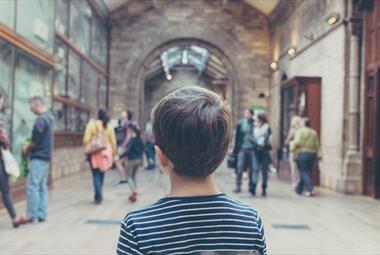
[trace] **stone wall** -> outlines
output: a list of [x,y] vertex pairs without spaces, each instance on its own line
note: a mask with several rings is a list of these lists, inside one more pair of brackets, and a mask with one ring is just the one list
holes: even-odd
[[[272,59],[279,62],[279,70],[273,73],[272,78],[271,106],[273,130],[279,130],[280,118],[280,88],[281,76],[285,73],[289,79],[295,76],[316,76],[322,78],[321,91],[322,95],[321,116],[321,142],[323,157],[321,172],[321,185],[336,190],[344,191],[343,172],[346,142],[347,138],[345,126],[347,117],[346,96],[347,82],[346,78],[347,68],[347,43],[346,39],[347,31],[343,20],[345,13],[345,1],[335,0],[323,0],[319,1],[293,1],[287,4],[282,3],[274,13],[270,27],[270,33],[272,41]],[[340,21],[334,25],[327,24],[326,19],[333,12],[340,13]],[[297,53],[292,59],[285,53],[289,47],[297,47]],[[360,182],[357,182],[356,193],[360,193]],[[275,138],[278,147],[279,139],[279,131]]]
[[52,162],[52,169],[51,176],[53,181],[72,175],[84,170],[89,169],[88,163],[86,161],[85,155],[84,155],[82,145],[77,147],[70,147],[56,148],[54,152],[54,156]]
[[234,86],[233,103],[234,112],[240,115],[243,109],[259,101],[258,96],[259,92],[269,93],[269,74],[268,61],[270,45],[266,17],[242,1],[227,1],[226,5],[222,6],[223,1],[215,0],[196,0],[160,1],[132,0],[112,14],[112,22],[113,26],[111,43],[110,94],[111,109],[116,115],[126,107],[133,109],[137,113],[141,111],[140,101],[144,92],[141,88],[144,83],[144,77],[139,77],[139,72],[144,69],[144,62],[150,55],[155,53],[167,44],[182,40],[203,42],[218,50],[221,56],[225,58],[231,65],[229,72],[234,78],[234,83],[229,86]]

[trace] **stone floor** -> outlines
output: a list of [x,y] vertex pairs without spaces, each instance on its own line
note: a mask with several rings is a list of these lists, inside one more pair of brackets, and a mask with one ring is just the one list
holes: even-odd
[[[127,185],[117,185],[118,179],[115,171],[111,171],[106,175],[105,194],[105,202],[99,206],[92,204],[92,196],[93,192],[90,174],[88,172],[71,177],[55,184],[54,190],[50,194],[49,217],[47,222],[23,226],[17,229],[12,228],[5,211],[0,211],[0,254],[114,254],[119,230],[120,221],[128,211],[141,207],[155,201],[168,191],[168,183],[165,177],[157,171],[143,171],[139,172],[140,195],[137,203],[132,204],[127,201],[128,191]],[[297,196],[292,193],[289,185],[271,177],[269,195],[265,198],[259,197],[253,198],[245,190],[241,194],[235,195],[230,192],[233,187],[233,179],[230,170],[224,169],[217,174],[217,181],[221,190],[240,200],[250,204],[259,210],[264,221],[269,254],[380,254],[380,201],[376,201],[370,198],[347,196],[319,189],[319,197],[310,198]],[[25,212],[25,202],[17,204],[18,212]]]

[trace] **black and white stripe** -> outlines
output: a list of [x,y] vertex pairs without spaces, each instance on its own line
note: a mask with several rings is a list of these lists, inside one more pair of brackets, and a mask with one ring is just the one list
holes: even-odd
[[266,246],[263,225],[260,217],[256,211],[248,206],[233,200],[224,194],[211,196],[163,198],[153,205],[128,214],[122,222],[117,250],[117,254],[201,254],[202,252],[227,254],[251,252],[248,254],[266,254]]

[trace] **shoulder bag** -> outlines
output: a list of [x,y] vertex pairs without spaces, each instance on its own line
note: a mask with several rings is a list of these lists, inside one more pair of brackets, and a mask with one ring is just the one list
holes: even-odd
[[89,142],[85,148],[85,152],[87,155],[91,155],[102,150],[106,148],[107,143],[105,138],[104,131],[100,131],[97,122],[95,122],[96,130],[96,135],[95,135],[91,138]]

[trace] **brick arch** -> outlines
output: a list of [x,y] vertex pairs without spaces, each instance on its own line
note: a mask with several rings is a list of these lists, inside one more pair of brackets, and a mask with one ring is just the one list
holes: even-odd
[[231,106],[231,109],[233,113],[233,117],[237,115],[238,108],[236,102],[236,93],[240,86],[239,76],[236,69],[228,55],[221,49],[211,43],[198,38],[175,38],[159,45],[149,52],[140,62],[140,64],[135,71],[136,75],[134,75],[130,82],[139,89],[139,122],[144,124],[144,113],[143,115],[144,107],[144,95],[145,75],[147,68],[153,60],[157,59],[161,53],[167,49],[175,46],[188,45],[196,45],[206,49],[213,55],[217,57],[221,61],[225,67],[227,71],[228,82],[227,83],[227,92],[230,97],[228,100]]

